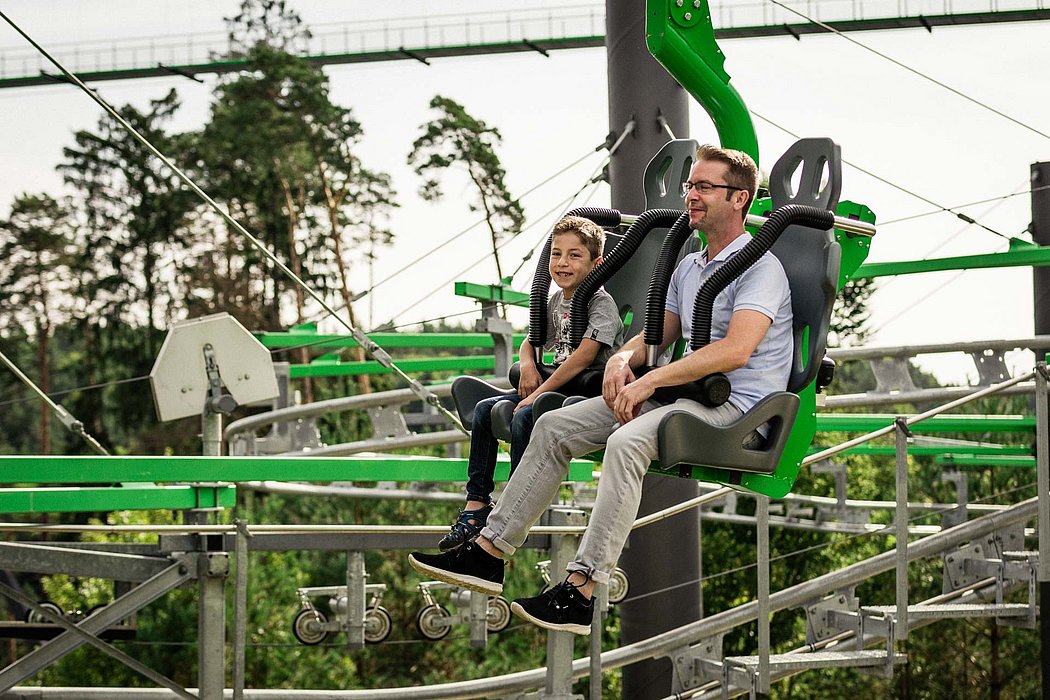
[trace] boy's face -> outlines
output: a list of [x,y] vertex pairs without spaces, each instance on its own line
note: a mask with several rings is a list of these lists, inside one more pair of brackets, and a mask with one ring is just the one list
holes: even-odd
[[556,285],[566,292],[573,292],[602,258],[594,259],[578,235],[572,232],[565,232],[556,235],[553,240],[550,253],[549,270],[552,279]]

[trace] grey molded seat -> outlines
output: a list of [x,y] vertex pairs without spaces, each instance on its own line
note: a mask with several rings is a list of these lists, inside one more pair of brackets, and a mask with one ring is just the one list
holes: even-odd
[[[792,297],[794,353],[787,391],[774,393],[761,401],[738,420],[727,426],[713,426],[684,411],[671,411],[661,422],[659,433],[661,467],[666,470],[678,467],[683,475],[688,475],[693,465],[769,474],[775,472],[800,406],[797,393],[814,380],[824,354],[832,309],[835,300],[841,250],[832,230],[820,230],[792,224],[783,232],[771,249],[783,265],[788,279]],[[793,145],[775,165],[770,173],[770,192],[774,211],[787,204],[803,204],[833,211],[837,204],[841,185],[841,161],[839,147],[828,138],[802,139]],[[761,445],[751,450],[742,446],[753,431],[765,423],[769,432]],[[797,190],[792,185],[793,175],[799,167],[802,171]]]

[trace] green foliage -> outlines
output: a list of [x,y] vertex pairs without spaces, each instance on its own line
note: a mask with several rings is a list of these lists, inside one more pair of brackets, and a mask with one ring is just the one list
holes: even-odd
[[470,206],[472,211],[482,211],[489,230],[498,279],[504,278],[498,251],[500,243],[508,237],[519,233],[524,222],[524,212],[519,202],[512,197],[505,183],[505,171],[496,153],[501,137],[499,131],[468,113],[463,106],[451,99],[438,95],[431,100],[430,107],[438,112],[438,116],[423,126],[423,133],[416,139],[407,160],[425,180],[418,191],[425,200],[436,200],[443,196],[439,176],[443,171],[458,166],[464,168],[477,196]]

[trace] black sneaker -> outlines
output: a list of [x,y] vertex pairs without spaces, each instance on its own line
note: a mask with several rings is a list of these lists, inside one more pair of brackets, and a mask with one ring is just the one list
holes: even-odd
[[503,591],[504,561],[486,552],[474,543],[469,543],[454,550],[440,554],[427,554],[414,552],[409,555],[409,562],[414,569],[437,580],[461,586],[465,588],[495,596]]
[[453,525],[450,530],[437,545],[442,552],[458,548],[467,543],[475,540],[487,522],[487,518],[493,508],[492,503],[474,510],[461,509],[457,520]]
[[512,612],[534,624],[550,630],[566,631],[582,635],[590,634],[593,615],[593,601],[587,599],[577,591],[577,587],[566,580],[535,597],[515,600],[511,606]]

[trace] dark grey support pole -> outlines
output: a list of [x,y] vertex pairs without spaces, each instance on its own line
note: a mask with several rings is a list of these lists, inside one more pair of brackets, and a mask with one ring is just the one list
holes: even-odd
[[[1050,162],[1038,162],[1031,165],[1031,179],[1032,233],[1034,242],[1043,246],[1050,246]],[[1035,335],[1050,334],[1050,267],[1033,267],[1034,323]]]
[[[629,120],[636,119],[636,130],[626,138],[612,158],[609,168],[612,207],[628,213],[641,213],[645,201],[642,178],[646,164],[670,138],[658,119],[661,115],[677,138],[688,138],[688,114],[686,93],[648,53],[645,43],[645,5],[634,0],[607,0],[606,34],[610,128],[618,137]],[[668,588],[672,590],[621,604],[621,644],[633,643],[699,618],[702,610],[700,584],[674,586],[700,579],[700,511],[692,510],[632,533],[620,563],[630,577],[630,597]],[[672,671],[671,661],[665,658],[632,664],[623,670],[623,698],[646,700],[666,697],[671,687]],[[699,494],[694,481],[660,476],[647,476],[644,483],[640,515],[649,514]]]
[[[1038,162],[1031,165],[1032,236],[1034,242],[1042,246],[1050,245],[1050,162]],[[1033,267],[1034,325],[1035,335],[1050,334],[1050,267]],[[1050,700],[1050,615],[1040,615],[1041,646],[1042,696],[1044,700]],[[1050,603],[1050,573],[1049,564],[1040,556],[1039,603],[1045,611]],[[1045,405],[1036,405],[1037,413],[1044,421],[1047,414]],[[1041,554],[1046,551],[1047,544],[1041,530],[1039,541]],[[1046,501],[1045,485],[1040,483],[1040,499]],[[1041,403],[1047,401],[1037,393],[1036,400]],[[1046,528],[1043,519],[1040,526]]]

